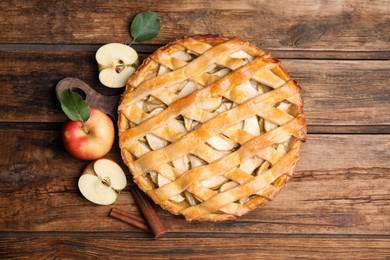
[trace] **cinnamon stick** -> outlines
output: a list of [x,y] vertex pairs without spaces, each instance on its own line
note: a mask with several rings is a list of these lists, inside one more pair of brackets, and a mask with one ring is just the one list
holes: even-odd
[[158,215],[150,201],[142,191],[140,191],[138,187],[133,187],[130,191],[139,207],[150,229],[153,233],[155,237],[156,238],[160,237],[166,233],[167,231],[164,224]]
[[117,208],[112,208],[109,214],[109,216],[124,222],[138,228],[146,231],[150,231],[150,230],[143,219],[131,213],[121,210]]
[[112,210],[113,211],[122,215],[128,216],[129,217],[140,222],[144,223],[146,226],[146,224],[145,220],[141,217],[137,215],[131,213],[120,209],[115,207],[113,207]]

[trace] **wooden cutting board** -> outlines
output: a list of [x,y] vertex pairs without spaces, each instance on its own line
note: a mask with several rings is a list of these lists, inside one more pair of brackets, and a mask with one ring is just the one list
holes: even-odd
[[70,89],[78,93],[88,102],[90,106],[98,109],[102,111],[111,116],[115,123],[117,120],[117,108],[119,104],[120,95],[110,96],[104,95],[100,93],[95,90],[85,82],[77,78],[67,77],[60,81],[57,85],[55,90],[58,101],[62,92],[67,89]]

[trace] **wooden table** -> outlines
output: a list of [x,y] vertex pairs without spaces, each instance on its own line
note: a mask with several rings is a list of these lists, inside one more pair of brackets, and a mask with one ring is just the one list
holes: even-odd
[[[180,2],[170,1],[14,1],[0,2],[0,222],[0,259],[52,259],[56,258],[91,259],[158,257],[167,258],[233,257],[240,258],[326,258],[388,259],[390,255],[390,15],[390,1],[245,1],[201,0]],[[131,42],[128,31],[129,23],[136,14],[146,10],[155,10],[161,20],[161,32],[157,38],[144,44],[137,44],[133,47],[144,57],[168,42],[185,35],[206,34],[234,35],[249,40],[278,57],[290,75],[302,85],[309,132],[307,141],[303,146],[302,157],[294,177],[274,200],[238,220],[221,223],[190,223],[156,207],[170,233],[156,241],[150,235],[107,216],[111,206],[95,206],[82,197],[77,187],[78,177],[87,163],[73,158],[64,151],[60,134],[65,118],[54,95],[54,87],[62,79],[69,76],[82,79],[103,94],[114,95],[124,91],[107,89],[99,83],[96,63],[94,57],[96,50],[106,42]],[[115,206],[140,214],[128,190],[124,190]],[[117,143],[107,157],[120,161]]]

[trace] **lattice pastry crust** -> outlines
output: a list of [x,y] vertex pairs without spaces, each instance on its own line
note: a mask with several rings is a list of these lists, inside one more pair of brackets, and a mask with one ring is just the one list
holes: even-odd
[[130,78],[118,109],[119,142],[123,159],[133,175],[135,183],[157,203],[174,214],[182,214],[188,220],[211,221],[222,221],[241,216],[274,197],[292,175],[299,156],[300,146],[306,135],[306,124],[302,109],[303,105],[300,93],[300,87],[292,80],[277,60],[268,53],[241,39],[206,35],[208,36],[187,37],[175,41],[159,49],[144,61],[135,74]]

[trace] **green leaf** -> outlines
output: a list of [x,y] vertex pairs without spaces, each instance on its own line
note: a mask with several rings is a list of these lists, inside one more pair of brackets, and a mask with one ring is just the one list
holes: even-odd
[[131,24],[131,26],[130,31],[133,38],[133,42],[143,42],[152,39],[158,35],[160,31],[160,22],[155,12],[143,12],[136,15]]
[[90,107],[88,103],[82,99],[82,97],[78,94],[74,92],[70,89],[65,89],[61,94],[60,98],[61,106],[61,107],[64,112],[68,117],[70,119],[74,121],[80,121],[85,122],[89,119],[90,115]]

